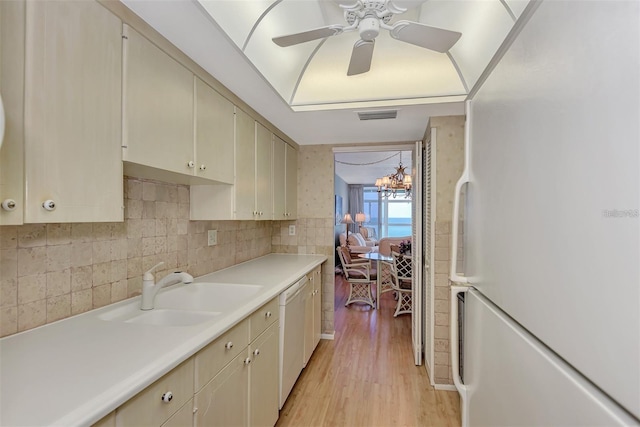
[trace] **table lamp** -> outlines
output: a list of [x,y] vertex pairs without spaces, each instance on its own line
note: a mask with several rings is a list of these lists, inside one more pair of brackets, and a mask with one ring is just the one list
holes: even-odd
[[341,222],[341,223],[346,224],[346,245],[348,248],[349,244],[348,242],[349,230],[349,224],[353,224],[354,222],[350,214],[351,213],[346,213],[343,218]]

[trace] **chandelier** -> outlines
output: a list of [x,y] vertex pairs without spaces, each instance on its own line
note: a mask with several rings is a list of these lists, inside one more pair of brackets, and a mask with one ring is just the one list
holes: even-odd
[[411,198],[412,180],[411,175],[405,172],[405,168],[402,163],[402,152],[400,152],[400,157],[399,166],[395,168],[396,172],[377,179],[375,185],[378,191],[383,197],[387,198],[391,197],[396,198],[397,193],[400,191],[404,192],[405,198]]

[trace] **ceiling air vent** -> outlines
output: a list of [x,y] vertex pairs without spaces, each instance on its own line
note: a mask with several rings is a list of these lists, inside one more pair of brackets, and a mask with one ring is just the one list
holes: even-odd
[[360,120],[374,120],[391,119],[395,119],[397,116],[397,110],[380,110],[378,111],[357,112],[358,116]]

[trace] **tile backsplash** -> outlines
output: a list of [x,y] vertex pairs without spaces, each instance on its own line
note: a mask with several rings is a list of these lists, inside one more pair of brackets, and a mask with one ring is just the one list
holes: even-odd
[[[0,336],[10,335],[131,297],[140,294],[143,272],[162,261],[166,264],[158,270],[157,279],[176,269],[185,270],[195,276],[201,276],[272,252],[273,221],[189,221],[189,187],[127,177],[124,182],[125,204],[125,220],[121,223],[36,224],[0,227]],[[207,247],[207,230],[218,229],[218,245]]]

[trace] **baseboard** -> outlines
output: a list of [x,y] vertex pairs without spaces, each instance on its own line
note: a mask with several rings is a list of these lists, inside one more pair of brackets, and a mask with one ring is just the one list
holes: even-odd
[[321,339],[330,340],[334,340],[335,335],[335,331],[332,332],[328,334],[326,333],[322,333],[320,337]]
[[453,391],[457,391],[455,385],[443,384],[435,384],[434,387],[436,390]]

